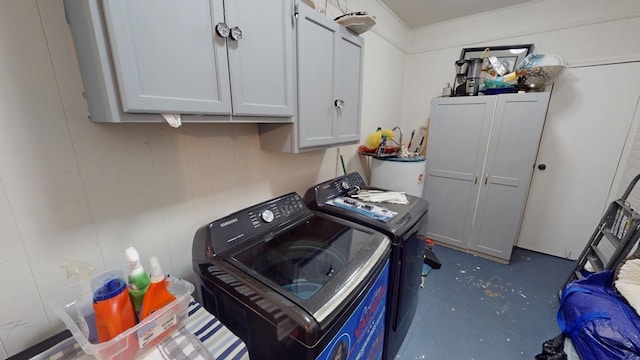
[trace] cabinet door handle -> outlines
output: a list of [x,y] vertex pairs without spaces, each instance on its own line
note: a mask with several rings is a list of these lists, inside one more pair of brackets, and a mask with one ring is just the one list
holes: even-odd
[[241,39],[243,37],[241,29],[237,26],[236,26],[230,29],[230,35],[229,35],[231,39],[237,41]]
[[228,37],[230,33],[230,29],[228,25],[225,23],[221,23],[223,22],[216,24],[215,29],[216,33],[221,37],[223,38],[227,38]]
[[487,185],[488,179],[489,174],[488,173],[485,175],[485,179],[484,184]]
[[344,100],[340,99],[336,99],[334,103],[337,108],[341,109],[343,108],[345,104]]
[[478,176],[477,172],[475,175],[474,184],[475,186],[477,184]]
[[299,13],[298,3],[297,0],[293,0],[295,1],[292,1],[292,25],[295,25],[295,21],[298,17]]

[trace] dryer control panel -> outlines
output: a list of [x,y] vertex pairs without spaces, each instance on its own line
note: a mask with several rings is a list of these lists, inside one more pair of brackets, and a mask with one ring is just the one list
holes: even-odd
[[326,181],[317,185],[308,191],[305,195],[305,200],[310,201],[311,198],[315,202],[314,206],[322,206],[329,200],[342,196],[348,195],[352,191],[366,187],[366,184],[364,180],[358,172],[354,172],[343,176]]
[[209,238],[213,253],[218,254],[241,243],[260,237],[268,238],[281,227],[301,218],[313,215],[307,207],[300,196],[296,193],[291,193],[244,209],[212,222],[207,225]]

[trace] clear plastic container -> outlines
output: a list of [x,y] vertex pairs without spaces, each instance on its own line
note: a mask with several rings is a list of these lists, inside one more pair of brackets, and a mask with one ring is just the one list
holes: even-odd
[[96,344],[90,343],[76,324],[75,319],[77,315],[76,307],[77,301],[74,283],[71,287],[62,288],[52,300],[52,305],[56,314],[63,321],[85,353],[100,359],[132,359],[137,356],[141,356],[162,341],[174,331],[183,327],[188,317],[188,307],[194,286],[186,281],[172,277],[172,286],[168,289],[177,299],[154,313],[133,327],[125,331],[108,341]]

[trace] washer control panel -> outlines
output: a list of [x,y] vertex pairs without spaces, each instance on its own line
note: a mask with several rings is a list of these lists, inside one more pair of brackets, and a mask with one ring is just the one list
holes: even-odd
[[208,230],[214,252],[218,253],[238,244],[258,236],[267,236],[272,233],[280,226],[303,217],[311,215],[311,212],[304,203],[301,197],[296,193],[291,193],[247,208],[234,213],[208,224]]
[[303,211],[307,209],[299,195],[295,194],[290,194],[273,200],[269,202],[263,203],[254,207],[247,209],[247,215],[251,222],[251,226],[254,228],[259,228],[265,224],[269,224],[274,222],[277,224],[288,220],[292,217],[297,217]]

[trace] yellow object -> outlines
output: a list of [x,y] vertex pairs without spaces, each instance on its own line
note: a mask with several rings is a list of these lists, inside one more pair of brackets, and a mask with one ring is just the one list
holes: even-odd
[[515,72],[510,72],[512,73],[505,74],[503,77],[503,82],[509,82],[513,81],[517,79],[517,76]]
[[383,133],[385,135],[386,135],[387,140],[390,140],[394,138],[394,133],[392,130],[386,129],[382,129],[384,130],[379,130],[368,136],[366,141],[365,144],[367,148],[371,150],[376,149],[378,148],[381,142]]
[[426,156],[427,145],[428,141],[429,130],[430,120],[430,116],[429,118],[428,116],[426,125],[424,129],[425,132],[424,143],[420,151],[421,156]]

